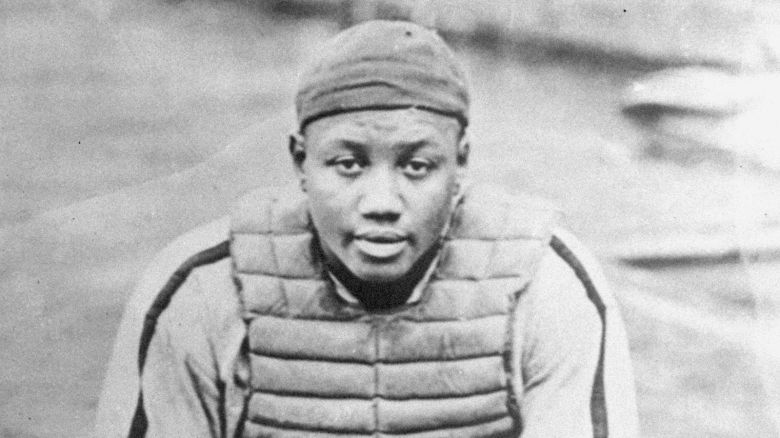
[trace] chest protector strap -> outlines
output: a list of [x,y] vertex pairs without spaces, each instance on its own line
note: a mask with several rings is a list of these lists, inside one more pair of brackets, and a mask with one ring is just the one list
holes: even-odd
[[340,300],[313,249],[314,236],[303,196],[297,194],[254,192],[242,200],[232,221],[231,253],[248,333],[251,375],[245,437],[364,437],[389,436],[422,437],[486,437],[517,436],[521,427],[514,390],[518,364],[512,363],[513,317],[517,297],[530,281],[546,247],[558,213],[537,201],[513,196],[493,187],[471,186],[455,211],[437,266],[419,302],[378,314]]

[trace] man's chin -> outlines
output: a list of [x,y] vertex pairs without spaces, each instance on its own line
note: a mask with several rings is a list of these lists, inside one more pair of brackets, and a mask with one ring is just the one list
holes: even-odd
[[378,266],[373,264],[368,266],[359,266],[351,270],[356,277],[362,281],[374,283],[390,283],[401,279],[408,272],[409,268],[406,269],[402,266]]

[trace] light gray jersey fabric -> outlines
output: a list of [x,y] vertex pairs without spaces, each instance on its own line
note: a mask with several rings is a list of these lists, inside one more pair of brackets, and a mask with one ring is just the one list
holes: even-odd
[[[161,317],[149,349],[143,377],[144,403],[149,422],[148,437],[190,436],[195,437],[234,437],[244,407],[244,393],[235,383],[236,373],[248,373],[247,358],[241,349],[246,327],[240,315],[240,306],[231,277],[230,259],[196,268],[182,285]],[[522,437],[593,437],[590,402],[602,344],[602,320],[571,265],[551,248],[545,256],[534,280],[520,298],[516,317],[515,360],[520,364],[518,380],[524,383],[517,393],[524,427]],[[121,325],[99,407],[96,428],[96,437],[122,437],[127,435],[134,412],[139,388],[137,364],[138,341],[145,312],[172,272],[190,255],[222,242],[228,235],[228,220],[220,220],[200,228],[177,240],[157,257],[133,296]],[[577,257],[597,288],[605,308],[606,334],[603,364],[603,375],[609,437],[637,436],[637,426],[633,384],[625,334],[615,303],[592,259],[569,234],[562,231],[555,233]]]

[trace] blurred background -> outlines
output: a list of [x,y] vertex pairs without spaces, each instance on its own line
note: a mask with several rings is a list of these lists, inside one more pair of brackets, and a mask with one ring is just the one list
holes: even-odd
[[472,79],[472,175],[552,199],[567,213],[567,224],[602,260],[626,321],[636,378],[642,434],[646,437],[780,437],[780,93],[780,0],[541,0],[480,2],[463,0],[398,0],[218,1],[4,0],[0,5],[0,117],[0,437],[86,436],[90,432],[103,376],[124,305],[146,263],[174,236],[224,214],[235,197],[252,187],[293,182],[285,135],[294,127],[293,98],[299,70],[328,37],[347,25],[370,18],[406,19],[434,27],[458,50]]

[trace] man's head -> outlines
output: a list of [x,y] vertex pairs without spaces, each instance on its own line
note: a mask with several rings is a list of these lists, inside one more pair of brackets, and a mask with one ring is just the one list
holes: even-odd
[[465,169],[468,153],[465,129],[468,118],[468,96],[462,71],[447,46],[432,32],[410,23],[396,22],[368,22],[345,31],[330,42],[322,56],[304,76],[296,101],[300,131],[292,137],[291,150],[302,187],[308,196],[310,213],[326,257],[337,260],[360,279],[377,282],[387,282],[401,279],[422,255],[436,244],[448,221]]

